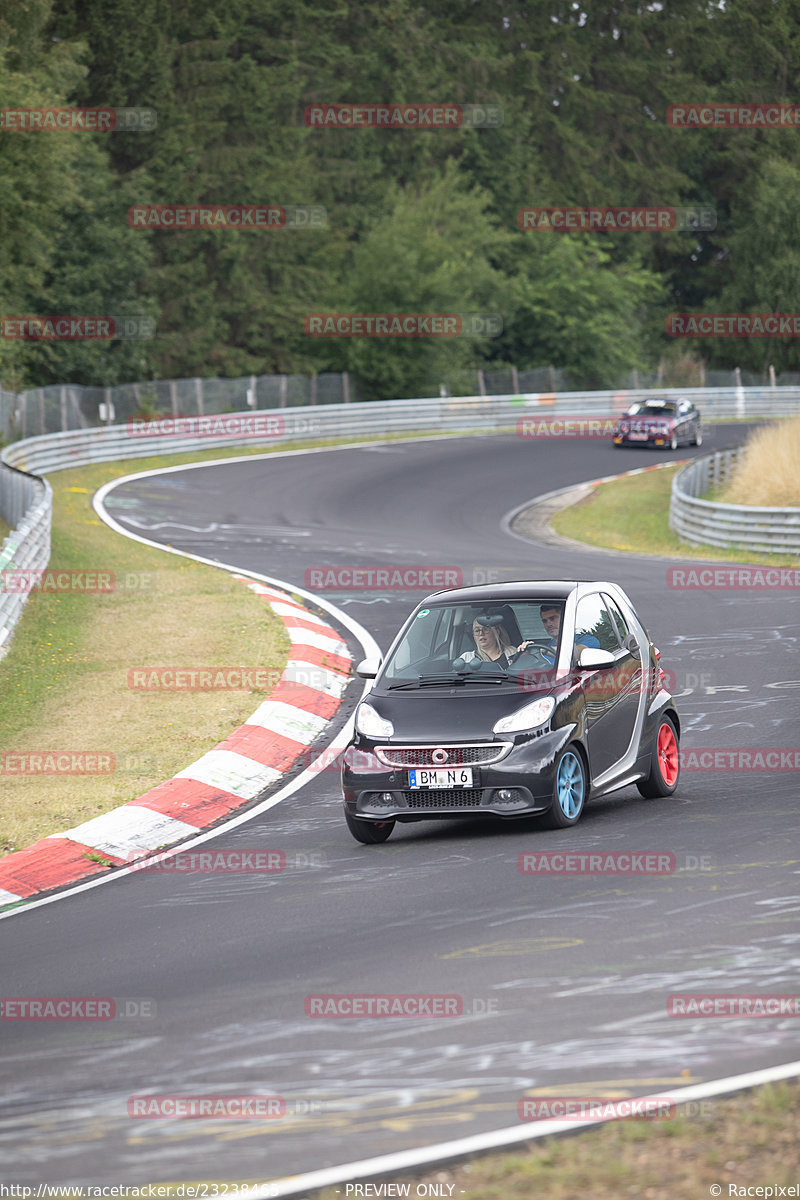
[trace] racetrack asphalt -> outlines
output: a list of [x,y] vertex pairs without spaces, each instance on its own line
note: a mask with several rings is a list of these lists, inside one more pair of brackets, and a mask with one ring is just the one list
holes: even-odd
[[[675,797],[645,802],[632,787],[590,805],[578,827],[549,832],[538,821],[400,824],[384,846],[360,847],[344,827],[336,772],[325,772],[279,805],[205,846],[285,851],[288,868],[280,874],[136,873],[1,922],[2,996],[95,996],[148,1002],[150,1014],[106,1022],[0,1021],[0,1156],[6,1181],[97,1184],[200,1180],[263,1180],[515,1124],[522,1095],[668,1095],[687,1085],[797,1058],[797,1019],[669,1018],[670,993],[787,994],[797,989],[797,772],[685,771]],[[668,560],[528,544],[501,529],[503,516],[530,498],[565,485],[663,461],[658,451],[615,449],[606,443],[526,441],[496,436],[411,441],[232,462],[131,481],[108,494],[107,511],[132,533],[318,591],[366,625],[383,649],[426,590],[377,592],[314,589],[306,570],[362,566],[458,567],[466,583],[509,578],[609,578],[626,589],[675,679],[685,750],[797,746],[800,628],[796,595],[786,591],[668,589]],[[305,997],[322,993],[459,995],[465,1014],[444,1019],[318,1019],[305,1016]],[[273,1121],[131,1119],[127,1098],[148,1095],[279,1095],[288,1115]],[[678,869],[666,876],[521,875],[516,865],[521,851],[674,852]],[[746,426],[716,426],[701,453],[743,441]]]

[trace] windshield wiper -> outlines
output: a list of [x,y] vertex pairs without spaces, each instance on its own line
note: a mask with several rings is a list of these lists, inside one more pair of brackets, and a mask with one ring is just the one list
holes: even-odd
[[429,686],[455,685],[469,683],[497,683],[509,681],[510,676],[506,674],[471,672],[473,673],[420,675],[416,680],[398,683],[386,684],[387,690],[395,690]]

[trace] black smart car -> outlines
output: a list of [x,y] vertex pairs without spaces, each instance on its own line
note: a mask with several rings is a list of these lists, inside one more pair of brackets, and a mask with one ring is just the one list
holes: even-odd
[[703,436],[700,412],[691,401],[684,399],[672,399],[650,398],[633,404],[625,415],[618,420],[612,437],[615,446],[634,445],[651,445],[676,450],[680,444],[702,445]]
[[368,844],[388,839],[396,822],[480,816],[506,818],[545,814],[556,828],[577,823],[587,800],[635,783],[643,797],[667,796],[676,790],[679,774],[679,718],[659,664],[659,655],[623,589],[608,582],[526,581],[440,591],[423,600],[405,624],[382,663],[361,662],[356,673],[375,682],[356,710],[354,736],[342,758],[342,783],[346,822],[355,839]]

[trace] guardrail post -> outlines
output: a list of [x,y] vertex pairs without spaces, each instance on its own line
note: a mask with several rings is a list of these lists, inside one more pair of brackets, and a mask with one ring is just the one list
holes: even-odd
[[342,375],[343,393],[343,397],[344,403],[350,404],[350,394],[349,375],[347,371],[344,371]]

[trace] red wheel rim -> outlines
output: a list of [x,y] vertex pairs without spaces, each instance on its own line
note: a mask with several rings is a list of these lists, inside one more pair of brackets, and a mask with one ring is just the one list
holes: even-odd
[[672,786],[677,782],[679,765],[678,750],[676,740],[672,726],[665,721],[660,727],[657,740],[657,753],[660,771],[667,786]]

